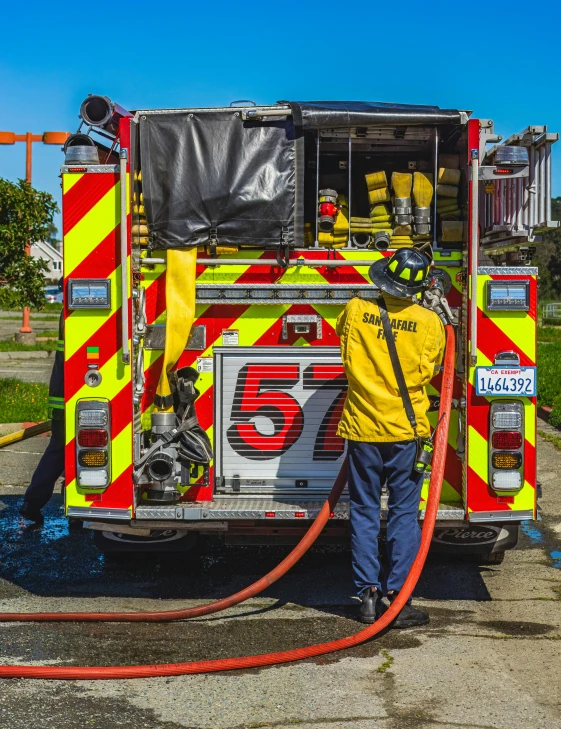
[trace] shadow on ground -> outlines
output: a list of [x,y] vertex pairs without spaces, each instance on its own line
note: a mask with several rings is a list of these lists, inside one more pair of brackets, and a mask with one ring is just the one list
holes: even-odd
[[[26,592],[45,597],[106,597],[188,599],[208,599],[222,597],[242,588],[269,571],[281,561],[290,548],[285,546],[247,546],[225,547],[218,538],[202,538],[194,549],[187,553],[146,554],[116,559],[107,557],[98,551],[89,530],[69,531],[68,524],[62,513],[60,496],[56,495],[45,510],[45,525],[40,529],[27,527],[17,512],[21,496],[1,496],[0,501],[0,598],[18,597]],[[262,594],[283,604],[323,606],[329,611],[339,612],[354,604],[349,550],[340,546],[319,546],[314,548],[283,578]],[[471,562],[431,556],[415,592],[418,597],[447,600],[490,600],[482,577],[483,568]]]

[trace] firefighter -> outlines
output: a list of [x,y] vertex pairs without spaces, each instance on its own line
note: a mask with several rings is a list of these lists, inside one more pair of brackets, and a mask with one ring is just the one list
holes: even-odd
[[[359,618],[362,622],[373,623],[387,608],[383,598],[392,602],[402,587],[420,545],[418,514],[423,475],[415,470],[417,447],[431,432],[426,412],[429,405],[426,387],[442,362],[445,340],[444,327],[437,314],[419,305],[414,297],[424,288],[430,264],[428,256],[414,248],[404,248],[372,265],[369,272],[370,279],[381,290],[378,298],[352,298],[337,320],[337,333],[341,340],[341,353],[348,381],[348,391],[337,434],[348,440],[348,451],[352,564],[357,593],[361,600]],[[387,551],[389,571],[385,576],[381,569],[378,551],[381,490],[385,482],[388,490]],[[404,382],[411,406],[407,412],[385,336],[382,307],[386,309]],[[392,626],[400,629],[429,623],[429,614],[413,607],[410,599]]]
[[[61,311],[59,322],[59,338],[57,342],[54,362],[49,385],[49,412],[52,422],[50,441],[32,477],[31,482],[25,493],[23,505],[18,512],[25,518],[40,525],[43,521],[41,510],[48,502],[52,496],[56,482],[63,474],[64,470],[65,425],[64,420],[64,317]],[[62,278],[59,282],[59,290],[62,290]]]

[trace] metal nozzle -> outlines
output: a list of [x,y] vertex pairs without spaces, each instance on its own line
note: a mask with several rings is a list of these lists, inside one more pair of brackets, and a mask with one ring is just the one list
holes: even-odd
[[107,96],[94,95],[90,94],[82,103],[80,109],[80,116],[87,125],[102,128],[108,133],[115,136],[118,132],[120,118],[132,116],[127,110],[112,101]]

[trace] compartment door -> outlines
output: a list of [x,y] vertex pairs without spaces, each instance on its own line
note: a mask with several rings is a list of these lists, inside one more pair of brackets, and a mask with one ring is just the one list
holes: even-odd
[[346,394],[347,383],[338,348],[318,348],[225,347],[214,349],[215,361],[216,412],[215,420],[216,493],[228,494],[293,494],[306,498],[313,494],[328,493],[342,464],[345,451],[345,441],[336,434]]

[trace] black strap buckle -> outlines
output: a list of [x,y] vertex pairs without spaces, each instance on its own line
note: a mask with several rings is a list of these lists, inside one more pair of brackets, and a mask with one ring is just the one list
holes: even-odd
[[217,227],[211,227],[209,233],[209,253],[211,257],[215,258],[217,255],[217,243],[218,245],[217,236]]
[[276,256],[277,262],[279,266],[284,269],[288,268],[290,257],[290,245],[288,239],[288,227],[283,226],[281,230],[281,239],[279,248],[277,249]]

